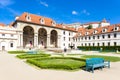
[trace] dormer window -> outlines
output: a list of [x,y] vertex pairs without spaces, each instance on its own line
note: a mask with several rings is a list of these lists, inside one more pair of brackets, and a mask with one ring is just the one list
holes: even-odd
[[63,28],[66,28],[66,26],[63,26]]
[[81,33],[78,34],[81,36]]
[[107,29],[105,27],[102,31],[103,33],[107,32]]
[[114,31],[118,31],[119,29],[119,27],[114,27]]
[[27,21],[31,21],[31,18],[29,13],[28,15],[27,13],[26,18]]
[[87,31],[85,35],[88,35],[90,33],[88,32]]
[[97,30],[94,30],[93,34],[96,34],[97,32]]
[[41,24],[45,24],[45,22],[44,18],[41,18],[40,21]]
[[56,22],[54,21],[52,21],[52,26],[56,26]]

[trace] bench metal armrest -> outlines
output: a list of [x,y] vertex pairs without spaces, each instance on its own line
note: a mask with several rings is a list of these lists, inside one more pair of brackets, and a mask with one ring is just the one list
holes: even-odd
[[109,67],[107,68],[110,68],[110,61],[104,61],[104,65]]

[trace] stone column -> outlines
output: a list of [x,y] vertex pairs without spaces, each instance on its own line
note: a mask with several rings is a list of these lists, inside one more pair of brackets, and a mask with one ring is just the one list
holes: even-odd
[[21,33],[17,32],[17,37],[18,35],[17,40],[17,47],[20,47],[20,34]]
[[18,38],[17,37],[18,41],[17,39],[17,45],[18,49],[22,49],[23,47],[23,33],[24,32],[21,31],[17,32]]
[[47,48],[50,47],[50,34],[47,34]]
[[20,32],[20,47],[23,48],[23,32]]
[[61,35],[58,35],[57,44],[59,49],[61,46]]
[[34,48],[38,48],[38,33],[34,33]]

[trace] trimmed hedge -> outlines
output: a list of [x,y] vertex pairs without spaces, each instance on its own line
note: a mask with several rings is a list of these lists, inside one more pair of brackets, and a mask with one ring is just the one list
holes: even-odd
[[[77,48],[84,51],[91,51],[91,50],[95,51],[108,52],[116,52],[117,50],[120,51],[120,46],[78,46]],[[102,49],[102,50],[101,51],[101,49]]]
[[25,51],[8,51],[8,53],[13,54],[15,54],[26,53]]
[[18,58],[22,59],[35,58],[45,57],[49,57],[51,55],[49,54],[23,54],[21,55],[17,55]]
[[85,59],[74,58],[66,57],[50,57],[46,58],[34,59],[28,59],[27,62],[37,66],[44,69],[60,69],[71,70],[80,69],[80,68],[85,66]]
[[107,56],[94,55],[86,55],[81,57],[86,58],[104,58],[104,60],[111,61],[111,62],[115,62],[120,61],[120,57]]

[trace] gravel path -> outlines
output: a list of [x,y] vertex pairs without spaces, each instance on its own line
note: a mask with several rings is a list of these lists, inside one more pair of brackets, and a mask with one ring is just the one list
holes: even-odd
[[0,80],[115,80],[113,79],[118,80],[120,80],[120,62],[111,63],[111,67],[110,69],[106,68],[105,67],[102,71],[100,70],[95,70],[95,73],[92,73],[81,70],[72,72],[66,71],[54,70],[50,70],[38,69],[34,67],[27,64],[21,60],[16,58],[15,55],[9,54],[5,52],[0,52]]

